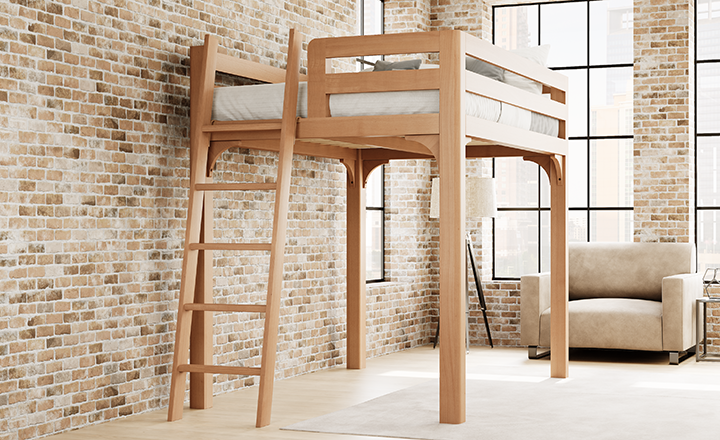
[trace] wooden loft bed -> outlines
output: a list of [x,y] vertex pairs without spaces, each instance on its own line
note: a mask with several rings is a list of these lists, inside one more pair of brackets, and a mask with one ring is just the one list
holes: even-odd
[[[293,153],[341,160],[347,169],[347,366],[352,369],[365,368],[365,326],[364,185],[370,170],[393,159],[436,159],[442,183],[440,190],[440,319],[444,325],[440,337],[440,423],[463,423],[465,419],[465,180],[465,158],[518,157],[538,163],[548,174],[551,186],[551,280],[552,300],[551,377],[565,378],[568,373],[567,267],[566,136],[565,130],[567,78],[461,31],[449,31],[315,39],[308,44],[308,76],[299,75],[299,43],[291,31],[287,71],[234,58],[220,52],[216,38],[206,36],[205,45],[191,48],[191,188],[169,414],[170,421],[181,417],[186,373],[191,372],[190,405],[195,408],[210,407],[212,396],[210,373],[258,374],[238,367],[212,367],[212,332],[206,312],[230,309],[205,304],[187,305],[191,301],[211,303],[212,249],[256,249],[228,244],[211,247],[212,237],[212,190],[253,189],[225,184],[211,184],[213,165],[222,152],[234,146],[279,152],[287,176],[291,160],[282,160]],[[282,119],[214,122],[212,109],[216,71],[271,83],[286,82]],[[335,94],[370,94],[378,92],[407,92],[421,90],[439,90],[439,111],[435,113],[351,116],[331,116],[331,96]],[[479,95],[558,120],[558,136],[544,135],[465,114],[467,93]],[[330,59],[377,55],[437,53],[440,68],[412,70],[330,73]],[[476,74],[465,69],[466,55],[538,82],[549,99]],[[257,426],[269,424],[276,336],[268,336],[268,327],[277,326],[277,316],[272,317],[269,292],[263,356],[270,356],[269,373],[261,374]],[[287,201],[283,210],[277,195],[274,228],[281,228],[281,237],[273,241],[282,268],[284,224],[278,217],[287,217]],[[295,118],[298,81],[307,81],[307,117]],[[282,273],[273,270],[271,257],[270,291],[280,292]],[[289,180],[278,174],[278,190],[289,187]],[[253,305],[233,311],[267,311]],[[188,348],[193,365],[187,366]],[[193,213],[203,218],[191,221]],[[276,297],[271,308],[278,309]]]

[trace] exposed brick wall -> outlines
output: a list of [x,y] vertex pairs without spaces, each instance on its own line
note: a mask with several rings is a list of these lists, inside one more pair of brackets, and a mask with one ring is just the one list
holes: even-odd
[[418,32],[429,31],[431,25],[430,20],[431,0],[399,0],[389,0],[384,2],[385,8],[385,33],[414,32]]
[[432,30],[441,30],[448,29],[461,30],[482,38],[483,22],[483,12],[486,8],[485,2],[481,1],[464,0],[462,1],[440,0],[432,0],[432,8],[430,16]]
[[661,2],[649,0],[635,0],[634,6],[634,203],[635,241],[694,242],[694,154],[693,127],[694,77],[692,66],[693,44],[690,37],[693,33],[694,10],[692,2],[676,0]]
[[[318,0],[309,3],[238,1],[231,8],[208,2],[195,2],[192,8],[181,2],[134,1],[117,3],[13,0],[0,4],[0,330],[0,438],[33,438],[166,405],[172,354],[185,222],[188,172],[188,49],[209,33],[217,34],[232,55],[283,67],[288,23],[295,23],[307,41],[313,37],[356,33],[356,2]],[[345,170],[338,162],[295,156],[287,267],[283,295],[278,376],[286,377],[344,362],[344,276]],[[216,253],[216,297],[221,301],[259,300],[266,280],[265,256]],[[262,325],[259,316],[215,315],[216,363],[256,365]],[[266,237],[272,197],[256,194],[247,199],[235,194],[217,194],[216,238],[239,239],[237,227],[245,222],[256,237]],[[224,155],[216,180],[266,179],[273,174],[275,155],[235,150]],[[215,392],[234,389],[255,379],[215,377]],[[382,353],[406,347],[407,341],[385,344]]]

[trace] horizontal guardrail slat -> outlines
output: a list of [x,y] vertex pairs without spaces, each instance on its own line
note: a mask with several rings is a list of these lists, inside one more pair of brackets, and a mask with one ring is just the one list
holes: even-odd
[[263,121],[249,121],[226,123],[219,123],[208,125],[204,125],[201,130],[208,133],[229,132],[257,131],[274,130],[281,130],[281,120],[265,120]]

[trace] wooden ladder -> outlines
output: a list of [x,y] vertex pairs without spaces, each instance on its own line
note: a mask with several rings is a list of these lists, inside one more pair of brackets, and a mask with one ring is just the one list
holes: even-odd
[[[293,151],[297,122],[296,116],[299,74],[300,38],[296,38],[294,30],[290,30],[279,152],[277,181],[273,184],[243,183],[212,183],[210,143],[212,128],[211,115],[218,43],[216,38],[207,35],[203,46],[191,53],[191,103],[196,105],[191,110],[190,157],[190,183],[187,221],[169,402],[168,420],[173,421],[182,418],[186,384],[186,373],[190,373],[190,408],[209,408],[212,404],[212,374],[259,375],[260,379],[256,426],[261,427],[270,424],[276,358],[285,243]],[[274,190],[276,193],[271,243],[213,243],[213,194],[214,190],[238,191]],[[212,297],[213,279],[212,250],[270,251],[268,287],[266,304],[214,304]],[[212,312],[265,313],[264,332],[260,367],[243,367],[212,365]]]

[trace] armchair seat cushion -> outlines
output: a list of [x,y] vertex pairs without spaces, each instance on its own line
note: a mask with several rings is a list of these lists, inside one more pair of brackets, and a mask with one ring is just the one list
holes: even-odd
[[[662,302],[624,298],[595,298],[570,301],[568,310],[569,314],[569,343],[571,347],[621,349],[659,351],[663,350],[662,325]],[[548,307],[540,316],[540,346],[550,346],[550,309]]]

